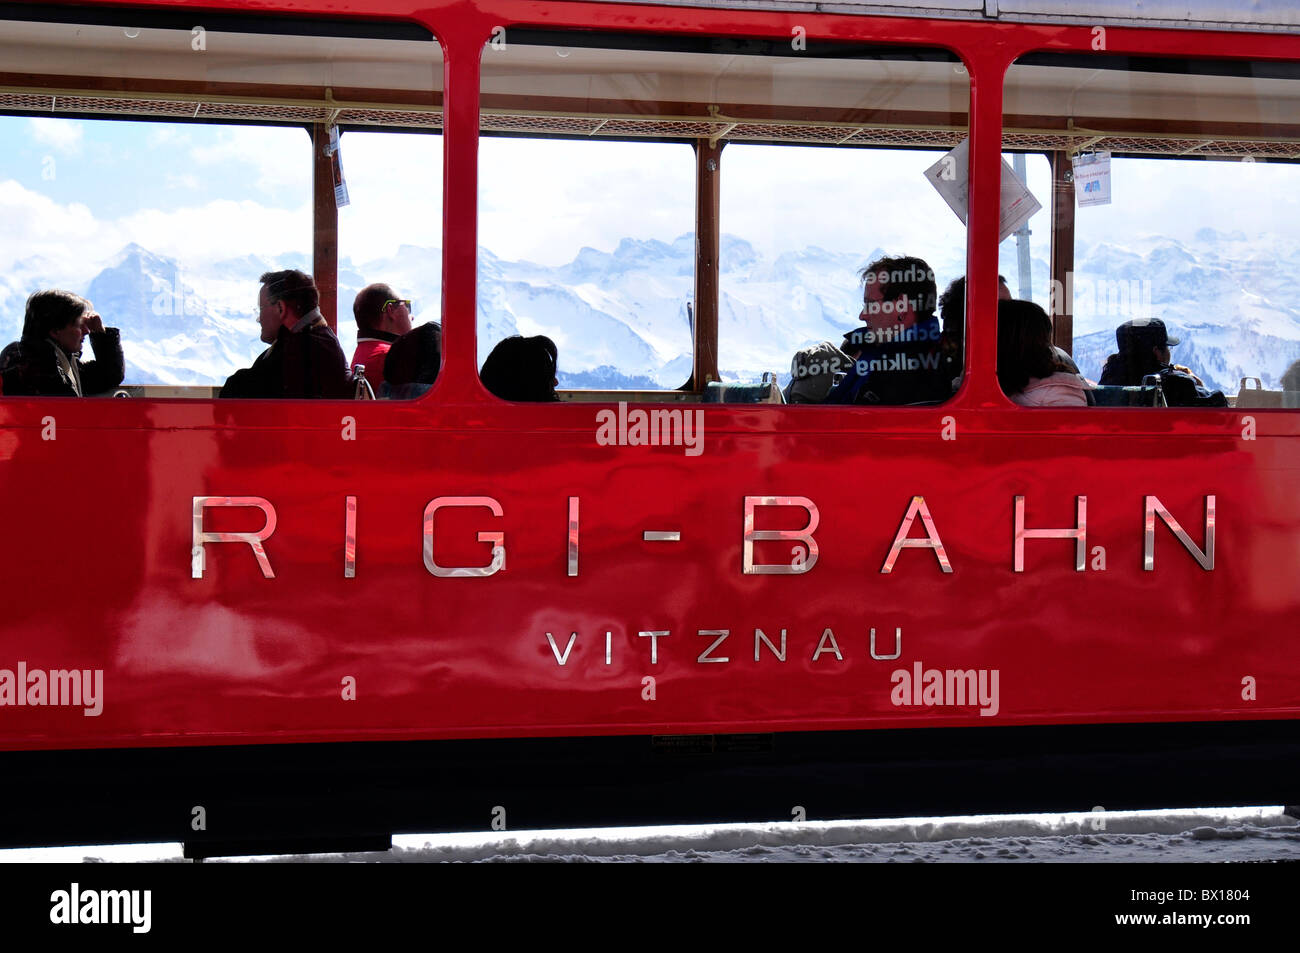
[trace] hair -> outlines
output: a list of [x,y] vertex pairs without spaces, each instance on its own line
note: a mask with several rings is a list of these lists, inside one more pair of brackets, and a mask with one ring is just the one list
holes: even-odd
[[382,317],[383,306],[386,301],[396,298],[396,294],[389,285],[382,283],[374,283],[362,289],[356,296],[353,303],[354,317],[359,330],[364,331],[376,329]]
[[938,306],[942,322],[943,333],[954,336],[958,341],[964,337],[965,276],[952,280],[938,300]]
[[1001,300],[998,309],[998,343],[997,376],[1005,394],[1011,396],[1024,390],[1030,379],[1048,377],[1057,370],[1052,341],[1052,326],[1050,318],[1042,308],[1032,302],[1020,300]]
[[1300,359],[1291,364],[1281,377],[1281,386],[1284,391],[1300,391]]
[[312,276],[297,270],[290,270],[263,273],[258,280],[266,287],[269,304],[282,300],[293,309],[300,317],[319,307],[319,293]]
[[442,330],[440,324],[431,322],[418,326],[395,340],[384,358],[384,380],[393,387],[409,384],[434,384],[440,370],[441,360],[441,338]]
[[[1146,375],[1161,373],[1165,367],[1155,356],[1154,351],[1155,345],[1150,336],[1142,333],[1131,334],[1124,339],[1116,329],[1118,352],[1109,359],[1122,376],[1123,385],[1138,386]],[[1127,348],[1121,341],[1127,343]]]
[[[962,276],[952,281],[938,299],[938,307],[942,322],[943,332],[959,342],[964,338],[964,318],[966,277]],[[1007,285],[1005,277],[999,274],[998,279],[1001,285]]]
[[485,360],[480,373],[480,380],[491,393],[503,400],[535,402],[559,400],[555,390],[555,381],[558,351],[554,342],[546,336],[523,337],[516,335],[500,341]]
[[[918,314],[926,315],[933,314],[936,304],[937,290],[933,271],[924,260],[913,257],[882,257],[874,261],[859,272],[859,278],[865,283],[875,283],[881,287],[882,300],[893,301],[901,295],[909,299],[909,306],[915,305]],[[881,273],[887,273],[883,280],[879,277]]]
[[59,290],[37,291],[29,296],[26,302],[24,325],[21,338],[24,343],[31,345],[47,339],[50,332],[62,329],[76,321],[91,308],[86,299],[70,292]]

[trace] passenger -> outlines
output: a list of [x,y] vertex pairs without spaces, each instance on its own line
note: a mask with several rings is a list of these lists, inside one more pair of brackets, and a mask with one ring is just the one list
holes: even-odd
[[272,345],[258,357],[250,368],[238,370],[228,378],[219,395],[223,398],[351,398],[354,392],[341,346],[319,310],[319,294],[312,276],[296,270],[264,273],[260,278],[259,315],[262,342]]
[[1065,369],[1056,357],[1052,343],[1052,323],[1045,311],[1032,301],[1004,300],[999,303],[997,376],[1004,392],[1014,402],[1023,406],[1087,406],[1086,385],[1080,374]]
[[441,358],[441,325],[431,322],[419,326],[395,340],[384,359],[384,381],[382,396],[398,399],[411,399],[421,396],[429,390],[435,381],[440,370]]
[[350,366],[364,365],[366,377],[375,393],[380,393],[384,375],[385,357],[396,340],[411,330],[410,299],[396,299],[393,289],[386,284],[375,283],[361,290],[354,299],[353,312],[358,328],[357,346]]
[[1118,352],[1109,356],[1104,363],[1099,382],[1103,385],[1140,386],[1145,376],[1161,373],[1171,367],[1171,348],[1181,343],[1179,338],[1169,336],[1165,324],[1160,318],[1146,320],[1129,320],[1115,329]]
[[[964,336],[964,312],[965,276],[954,280],[940,297],[939,308],[943,326],[941,342],[942,362],[945,369],[953,371],[953,388],[954,394],[960,384],[962,371]],[[1071,355],[1059,346],[1053,345],[1056,360],[1064,369],[1077,374],[1081,374]],[[1005,277],[999,274],[998,301],[1014,299]]]
[[[34,293],[27,300],[21,340],[8,345],[0,354],[0,385],[4,394],[14,396],[83,396],[100,394],[116,388],[124,378],[124,357],[118,329],[104,326],[101,317],[87,300],[67,291],[47,290]],[[95,357],[93,361],[83,362],[79,359],[88,334]]]
[[[956,393],[960,385],[964,371],[964,312],[965,276],[952,280],[940,297],[938,304],[942,327],[940,345],[942,377],[950,383],[952,393]],[[1004,285],[999,284],[999,296]]]
[[1294,392],[1300,391],[1300,359],[1291,364],[1281,377],[1281,387],[1283,391]]
[[834,383],[835,375],[847,373],[852,361],[849,356],[830,342],[824,342],[799,350],[792,359],[791,380],[784,393],[786,403],[821,403],[825,401]]
[[864,324],[846,334],[842,350],[854,360],[843,380],[833,387],[825,403],[898,405],[946,400],[952,393],[940,364],[940,323],[935,315],[936,289],[933,272],[922,259],[911,257],[877,259],[860,272],[864,287],[864,304],[860,317]]
[[556,370],[558,353],[554,342],[544,336],[523,337],[515,335],[500,341],[485,360],[480,373],[481,382],[494,395],[505,400],[531,402],[558,401]]
[[1168,335],[1164,322],[1158,318],[1129,320],[1116,329],[1118,353],[1110,355],[1105,361],[1099,381],[1103,385],[1139,386],[1148,375],[1160,376],[1165,400],[1168,406],[1227,406],[1226,397],[1219,391],[1210,392],[1188,367],[1172,364],[1171,348],[1180,344],[1180,339]]

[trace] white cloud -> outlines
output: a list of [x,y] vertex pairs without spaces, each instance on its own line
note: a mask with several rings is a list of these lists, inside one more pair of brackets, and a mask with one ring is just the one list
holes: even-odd
[[28,130],[33,140],[64,154],[73,154],[79,151],[83,140],[84,127],[82,122],[70,119],[37,117],[27,119]]
[[155,124],[150,128],[147,137],[147,144],[151,149],[166,145],[179,144],[188,144],[192,141],[188,128],[177,125],[163,124]]
[[200,179],[195,175],[188,173],[168,173],[165,179],[166,186],[174,188],[179,188],[191,190],[197,190],[201,185]]
[[288,209],[268,208],[250,200],[238,201],[221,200],[177,210],[142,209],[114,220],[98,220],[86,206],[77,203],[61,204],[12,180],[0,182],[0,215],[7,227],[0,231],[0,268],[10,267],[16,261],[35,256],[46,257],[59,272],[49,277],[65,286],[83,286],[123,247],[132,241],[155,253],[175,258],[193,269],[227,258],[251,254],[277,256],[291,250],[311,254],[311,206]]
[[486,138],[479,143],[480,223],[478,243],[506,259],[523,258],[547,265],[567,264],[584,245],[611,252],[623,237],[669,241],[694,229],[694,156],[689,146],[646,143],[573,142],[558,140],[514,140]]
[[61,204],[12,180],[0,182],[0,217],[6,224],[0,231],[0,267],[10,267],[14,262],[31,257],[46,257],[68,271],[67,285],[88,281],[98,268],[95,264],[113,253],[127,241],[113,226],[97,221],[88,207],[77,203]]
[[349,258],[358,265],[377,258],[392,256],[401,244],[435,248],[442,247],[442,136],[347,132],[342,137],[342,164],[352,204],[339,210],[340,258]]
[[150,251],[189,263],[201,264],[250,254],[273,256],[289,251],[311,253],[311,214],[309,204],[293,209],[267,208],[254,201],[217,200],[198,206],[173,210],[143,209],[117,220],[113,226]]
[[233,164],[253,166],[255,173],[248,181],[262,193],[279,197],[284,193],[301,190],[304,180],[310,181],[310,140],[302,129],[274,127],[232,127],[220,129],[216,143],[192,146],[189,157],[200,167],[228,167]]

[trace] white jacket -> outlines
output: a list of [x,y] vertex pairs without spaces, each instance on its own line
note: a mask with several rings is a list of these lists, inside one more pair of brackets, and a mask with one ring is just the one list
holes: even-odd
[[1064,371],[1059,371],[1046,378],[1031,378],[1024,390],[1010,397],[1013,402],[1022,406],[1087,406],[1086,387],[1084,380],[1079,375]]

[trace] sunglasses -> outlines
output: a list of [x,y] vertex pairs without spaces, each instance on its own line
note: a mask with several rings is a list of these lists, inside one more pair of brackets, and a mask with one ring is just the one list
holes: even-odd
[[412,303],[412,299],[389,299],[383,303],[382,310],[387,310],[390,305],[400,305],[405,306],[408,311],[411,309]]

